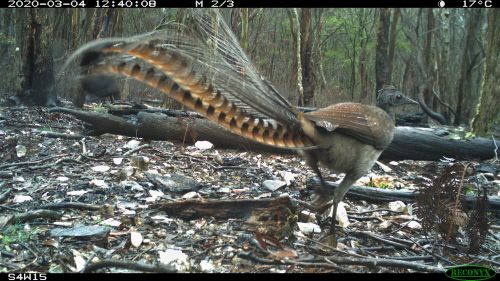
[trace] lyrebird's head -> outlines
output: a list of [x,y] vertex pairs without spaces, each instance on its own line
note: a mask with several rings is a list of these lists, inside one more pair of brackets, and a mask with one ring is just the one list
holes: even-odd
[[419,104],[416,101],[406,96],[398,90],[393,86],[389,85],[385,85],[382,89],[378,91],[377,96],[377,106],[381,108],[386,111],[390,116],[392,112],[391,109],[398,106],[408,104]]

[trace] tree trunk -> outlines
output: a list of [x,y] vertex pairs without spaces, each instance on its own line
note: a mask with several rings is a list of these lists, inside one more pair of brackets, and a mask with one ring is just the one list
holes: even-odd
[[476,114],[472,121],[471,125],[473,132],[479,135],[486,135],[491,129],[494,121],[500,121],[500,87],[498,81],[500,74],[500,54],[498,50],[500,49],[500,9],[490,9],[488,12],[488,21],[487,38],[486,56],[484,78],[481,90],[481,95],[479,103],[476,109]]
[[432,54],[435,52],[433,45],[434,21],[434,17],[432,9],[428,8],[430,9],[425,9],[426,16],[426,25],[424,33],[424,43],[422,56],[423,58],[422,72],[423,70],[422,76],[424,84],[427,86],[423,92],[425,104],[430,105],[431,109],[435,110],[433,97],[432,92],[432,86],[434,83]]
[[50,25],[51,16],[56,10],[39,9],[19,10],[18,24],[21,26],[21,32],[17,34],[17,42],[21,48],[22,70],[22,77],[21,88],[18,92],[18,98],[25,104],[32,104],[42,106],[54,106],[56,103],[56,93],[54,89],[55,79],[54,74],[52,52],[53,31]]
[[389,84],[393,84],[392,80],[392,76],[394,59],[395,48],[397,37],[397,32],[398,22],[400,17],[400,13],[401,13],[399,8],[395,8],[393,15],[393,18],[391,22],[390,33],[389,47],[388,60],[388,71],[387,80]]
[[302,83],[302,77],[301,54],[300,49],[301,44],[301,40],[299,18],[298,13],[296,8],[293,8],[289,13],[293,41],[293,54],[292,73],[292,77],[295,76],[296,81],[293,81],[293,84],[297,84],[299,95],[299,104],[303,102],[304,96],[304,91]]
[[456,110],[456,118],[453,124],[456,126],[463,122],[469,117],[465,111],[467,103],[466,100],[472,98],[472,93],[468,92],[472,89],[469,84],[472,77],[468,76],[469,72],[477,57],[471,57],[472,52],[475,45],[476,34],[478,27],[480,24],[480,9],[465,10],[466,15],[465,26],[466,34],[465,45],[463,49],[463,55],[458,83],[458,94]]
[[327,87],[327,83],[326,78],[324,73],[323,62],[323,57],[321,41],[321,36],[323,28],[324,16],[324,9],[320,8],[316,9],[317,18],[316,35],[314,47],[315,47],[315,65],[317,65],[317,69],[316,69],[319,77],[320,85],[320,91],[326,88]]
[[115,35],[116,24],[118,20],[118,17],[120,9],[106,9],[104,17],[103,22],[98,35],[97,38],[101,38],[112,37]]
[[375,60],[376,78],[376,91],[380,90],[384,85],[388,83],[387,79],[388,77],[388,48],[389,26],[389,22],[390,10],[387,8],[381,8],[380,11],[379,22],[377,36],[376,56]]
[[302,73],[303,99],[299,105],[302,106],[310,106],[314,99],[314,93],[315,89],[314,84],[312,62],[312,23],[312,14],[310,8],[302,8],[301,11],[300,26],[300,30],[301,42],[300,46]]
[[359,56],[359,67],[358,65],[359,73],[359,80],[361,92],[360,95],[360,100],[362,100],[368,96],[369,95],[370,96],[370,100],[371,102],[373,96],[368,93],[372,92],[369,88],[367,66],[367,49],[368,39],[366,38],[362,38],[361,41],[361,50]]
[[249,9],[247,8],[241,8],[240,11],[241,24],[240,43],[243,50],[248,51],[249,41]]

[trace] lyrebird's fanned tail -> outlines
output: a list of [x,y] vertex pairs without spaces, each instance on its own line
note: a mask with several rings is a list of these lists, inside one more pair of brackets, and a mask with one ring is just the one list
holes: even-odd
[[170,97],[227,128],[237,134],[264,144],[286,148],[313,148],[317,146],[311,139],[310,123],[282,96],[268,82],[263,79],[240,47],[238,41],[218,12],[192,10],[194,25],[170,25],[166,29],[126,38],[112,38],[95,41],[86,44],[73,53],[64,66],[63,70],[80,57],[79,64],[83,72],[98,73],[108,73],[129,76],[163,92]]
[[310,138],[305,135],[303,131],[284,126],[274,120],[257,117],[253,116],[229,100],[219,91],[202,79],[194,77],[194,72],[185,61],[175,55],[150,57],[146,55],[142,47],[140,52],[135,50],[136,55],[156,66],[162,66],[161,70],[154,66],[144,67],[135,61],[123,62],[108,62],[100,65],[93,69],[93,73],[109,73],[123,75],[131,77],[163,92],[173,99],[228,129],[232,132],[252,140],[268,145],[285,148],[305,148],[314,146]]

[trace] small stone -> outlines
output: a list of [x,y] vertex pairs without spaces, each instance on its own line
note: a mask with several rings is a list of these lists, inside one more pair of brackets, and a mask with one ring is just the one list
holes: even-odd
[[405,210],[406,206],[404,202],[400,201],[393,201],[388,204],[388,208],[392,211],[397,212],[403,212]]
[[415,221],[410,221],[406,226],[411,229],[422,229],[422,225],[419,223]]
[[315,233],[320,233],[321,231],[321,229],[319,225],[312,223],[305,223],[297,222],[297,225],[300,231],[305,234],[307,235]]
[[195,143],[195,147],[200,150],[207,150],[212,149],[214,145],[211,142],[207,141],[198,141]]
[[265,180],[263,183],[263,187],[271,191],[274,191],[282,187],[286,186],[286,182],[277,180]]

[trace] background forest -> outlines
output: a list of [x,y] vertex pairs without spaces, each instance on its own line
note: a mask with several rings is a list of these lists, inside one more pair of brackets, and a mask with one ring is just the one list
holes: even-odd
[[[454,125],[469,124],[476,113],[482,86],[484,94],[481,113],[474,130],[485,133],[498,118],[498,109],[500,103],[499,90],[494,84],[499,76],[498,57],[500,17],[498,9],[323,9],[255,9],[241,8],[221,10],[224,16],[253,62],[265,77],[273,83],[281,93],[298,105],[319,107],[342,101],[351,101],[374,104],[377,90],[384,85],[394,85],[407,95],[415,98],[421,92],[426,103],[433,110],[442,114]],[[49,104],[53,95],[69,98],[73,96],[76,74],[70,72],[59,73],[60,68],[71,52],[86,42],[98,38],[133,35],[158,29],[172,21],[185,21],[185,9],[3,9],[0,12],[0,43],[2,78],[0,89],[2,93],[45,93],[49,98],[35,98],[36,103]],[[122,96],[133,100],[145,95],[161,97],[159,93],[138,83],[129,81],[123,84]]]

